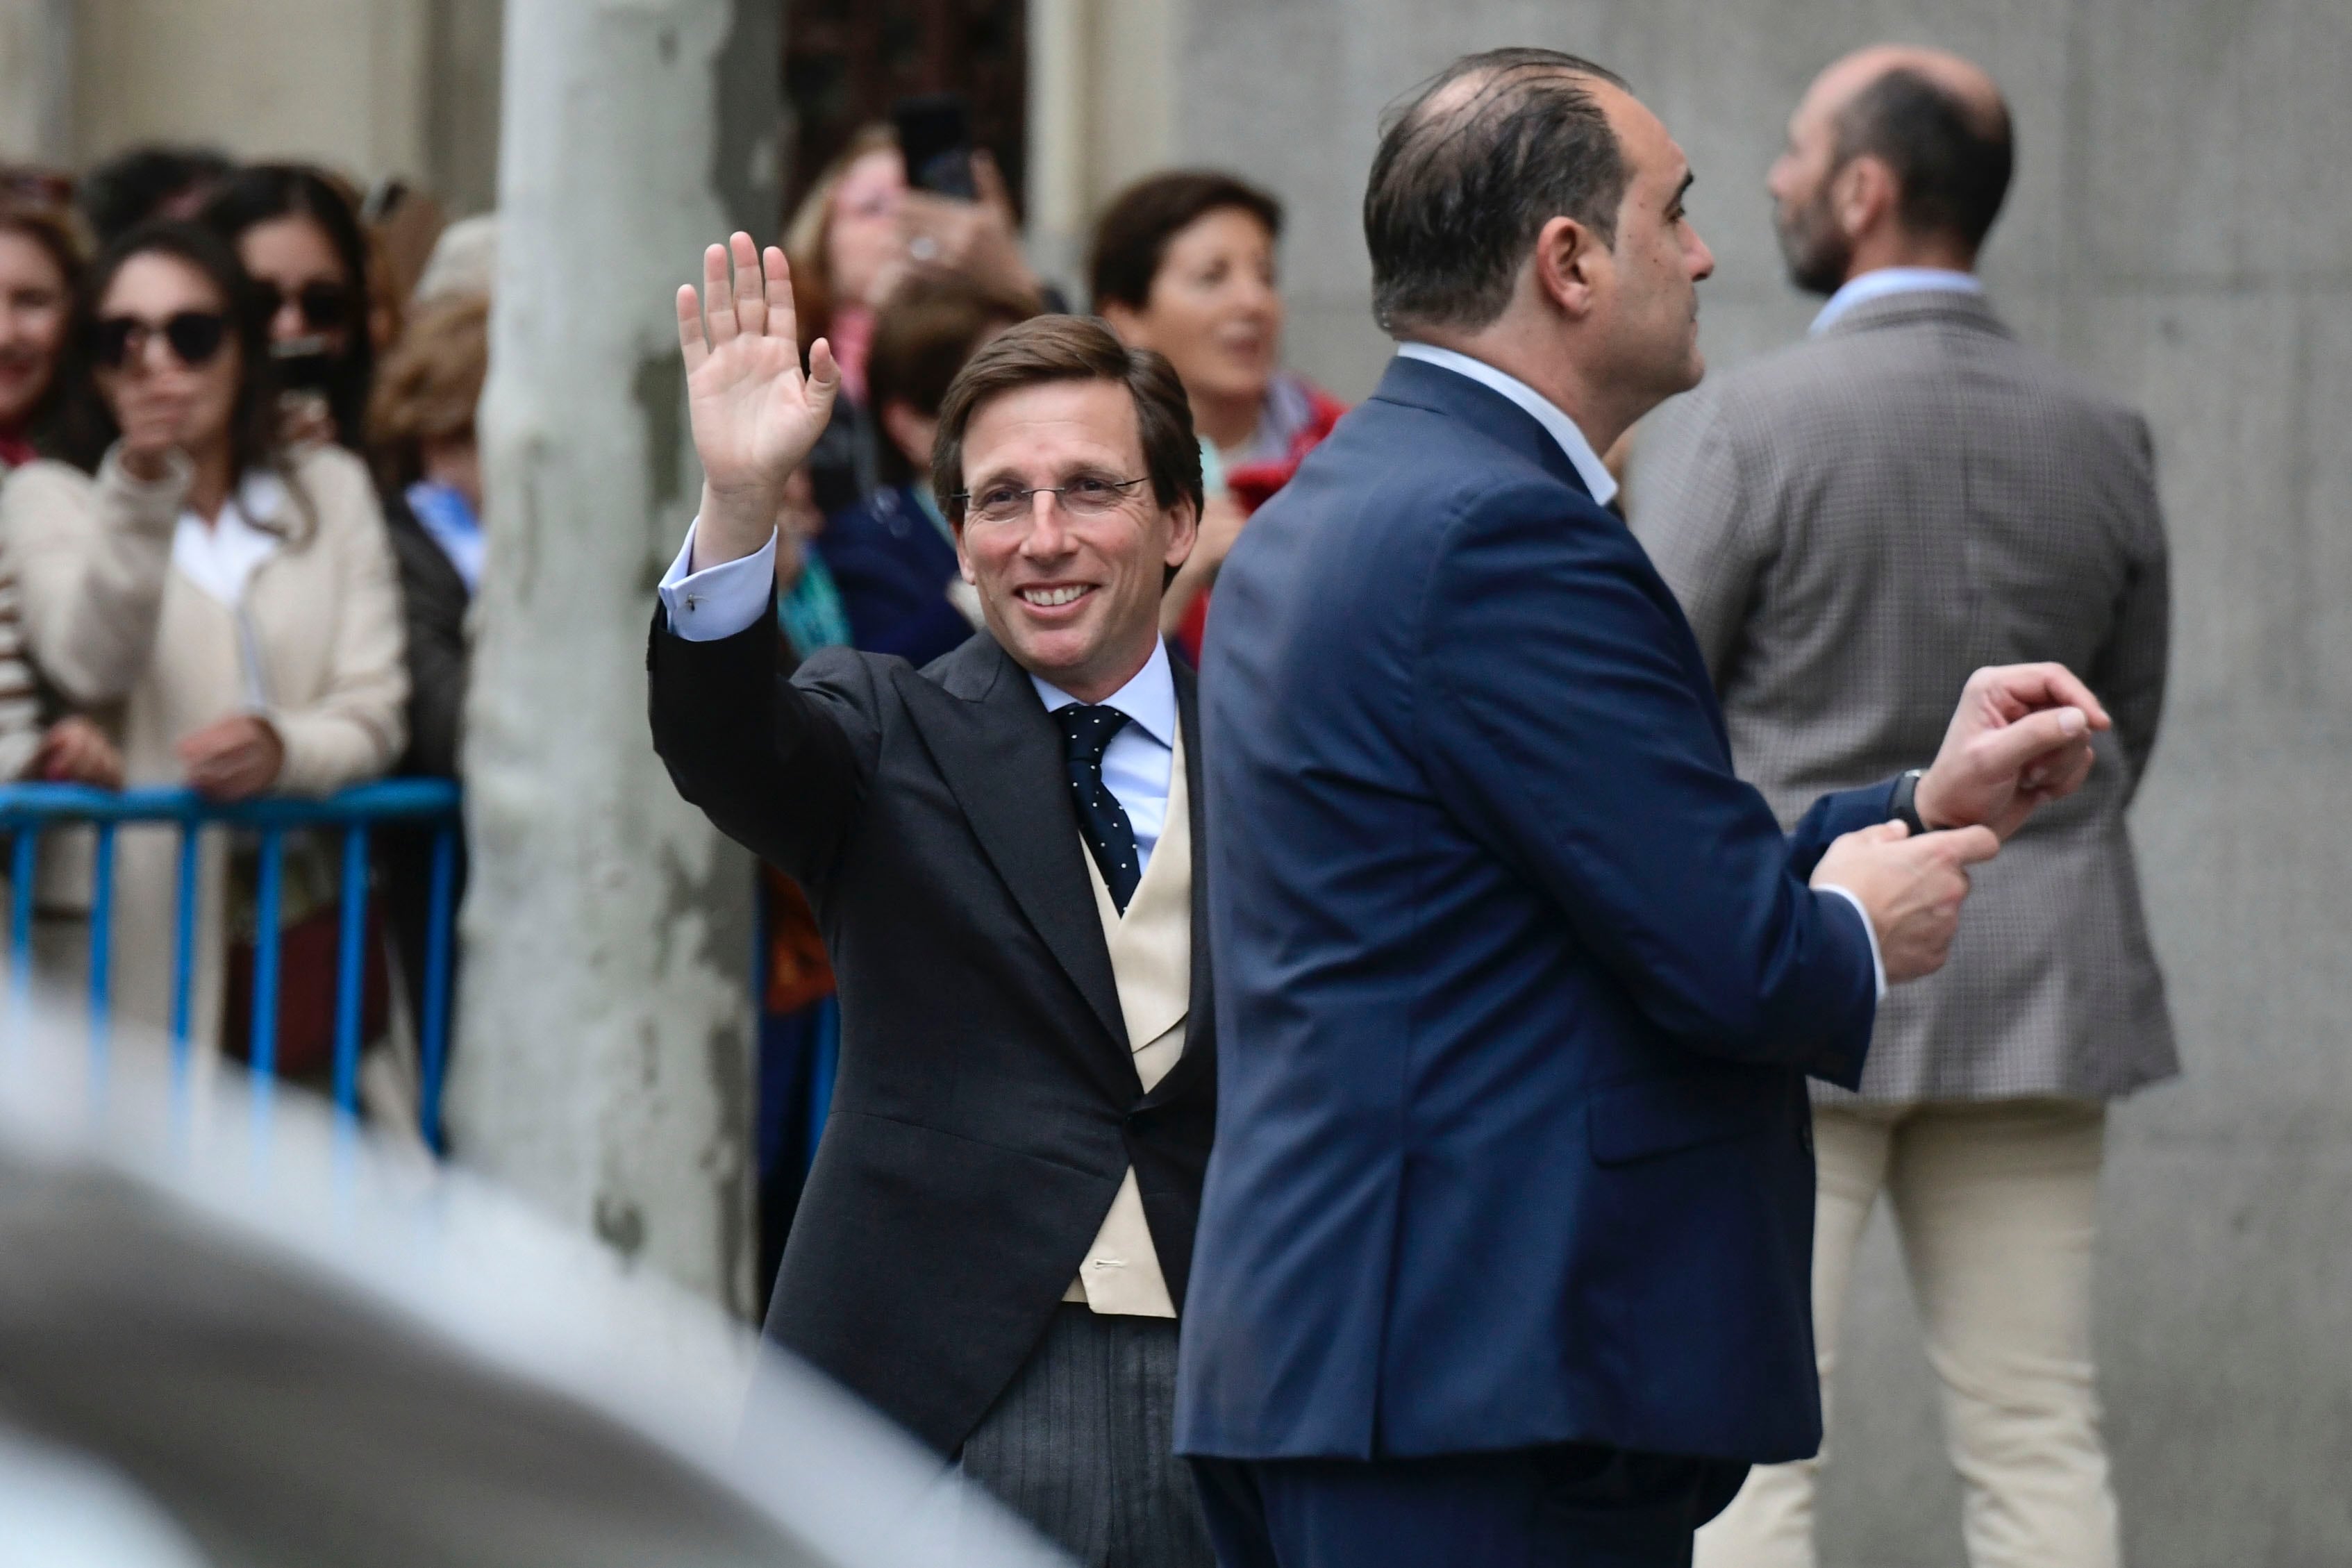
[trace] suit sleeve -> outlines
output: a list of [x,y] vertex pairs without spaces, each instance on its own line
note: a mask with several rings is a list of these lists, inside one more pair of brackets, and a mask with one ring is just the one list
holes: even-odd
[[1635,488],[1629,513],[1631,527],[1685,610],[1718,691],[1738,656],[1746,617],[1759,577],[1777,549],[1777,532],[1765,498],[1748,474],[1721,401],[1704,397],[1644,437],[1635,452]]
[[1792,846],[1760,795],[1735,776],[1672,599],[1615,521],[1532,486],[1525,492],[1486,496],[1454,524],[1426,594],[1417,718],[1439,795],[1496,853],[1553,898],[1578,940],[1607,964],[1651,1022],[1690,1049],[1727,1059],[1800,1068],[1844,1082],[1857,1075],[1874,1013],[1874,973],[1865,933],[1844,901],[1805,887],[1791,857],[1842,817],[1867,810],[1865,791],[1816,808],[1822,821]]
[[2145,422],[2133,416],[2134,468],[2127,503],[2132,514],[2127,524],[2131,544],[2128,572],[2108,639],[2084,676],[2114,719],[2116,739],[2130,766],[2125,804],[2146,773],[2157,742],[2168,674],[2170,595],[2168,547],[2154,478],[2152,442]]
[[773,616],[761,616],[744,630],[717,640],[690,641],[671,631],[666,609],[656,606],[648,650],[651,727],[656,750],[684,799],[700,807],[719,829],[814,891],[828,880],[869,788],[879,753],[878,690],[873,666],[847,650],[827,650],[806,662],[790,679],[777,674],[779,631]]

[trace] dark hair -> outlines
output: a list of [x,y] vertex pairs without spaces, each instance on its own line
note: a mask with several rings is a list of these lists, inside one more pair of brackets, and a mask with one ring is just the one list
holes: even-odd
[[89,170],[77,184],[75,200],[100,246],[106,246],[135,226],[159,216],[169,202],[229,177],[235,166],[226,155],[209,148],[146,144],[128,150]]
[[[0,204],[0,234],[16,235],[40,248],[58,271],[68,312],[85,264],[80,238],[69,215],[61,209],[11,202]],[[20,430],[37,443],[57,415],[62,400],[65,353],[62,345],[58,363],[51,366],[48,383],[20,425]]]
[[48,453],[91,474],[121,432],[97,385],[91,348],[100,310],[117,275],[130,259],[151,253],[169,256],[201,273],[221,296],[231,335],[240,353],[240,374],[229,426],[233,483],[249,470],[271,462],[277,455],[277,383],[268,351],[268,313],[231,246],[210,229],[185,221],[156,220],[132,228],[105,247],[86,272],[78,289],[66,349],[61,407]]
[[[927,417],[938,417],[951,383],[992,328],[1014,325],[1035,313],[1028,304],[1004,298],[957,274],[915,275],[895,289],[877,316],[866,360],[866,405],[878,416],[888,403],[902,402]],[[893,441],[877,442],[877,458],[881,479],[893,485],[913,480],[915,469]]]
[[1980,246],[2000,213],[2014,166],[2011,129],[2007,108],[1996,101],[1990,113],[1913,68],[1898,68],[1888,70],[1854,95],[1839,116],[1834,169],[1865,154],[1878,156],[1891,168],[1900,184],[1898,213],[1903,225],[1917,234],[1947,233],[1960,237],[1972,250]]
[[331,368],[324,390],[341,445],[363,452],[366,408],[373,373],[373,350],[369,320],[371,289],[369,245],[352,202],[331,179],[314,168],[297,164],[257,164],[238,172],[213,195],[205,207],[202,220],[234,244],[259,224],[288,217],[309,217],[319,225],[341,265],[349,286],[350,317],[345,328],[346,348]]
[[1089,288],[1094,309],[1116,302],[1141,311],[1148,307],[1150,290],[1174,237],[1201,218],[1218,210],[1240,210],[1256,218],[1274,239],[1280,237],[1285,212],[1276,197],[1234,176],[1213,171],[1176,171],[1150,176],[1132,184],[1115,198],[1095,226],[1089,257]]
[[[1596,80],[1624,86],[1613,72],[1578,57],[1547,49],[1516,47],[1464,57],[1422,88],[1405,106],[1388,116],[1364,197],[1363,222],[1372,266],[1374,320],[1393,335],[1418,324],[1475,329],[1493,321],[1507,307],[1518,268],[1545,223],[1556,216],[1572,217],[1612,247],[1628,174],[1618,142],[1590,87]],[[1447,90],[1475,78],[1466,95]]]
[[1200,450],[1185,391],[1171,363],[1156,352],[1125,347],[1098,320],[1065,315],[1045,315],[1019,323],[980,350],[955,377],[942,403],[931,474],[935,493],[950,518],[961,521],[963,510],[963,438],[971,420],[987,403],[1018,389],[1060,382],[1106,381],[1124,386],[1133,401],[1145,462],[1157,504],[1164,508],[1187,500],[1197,516],[1204,501]]

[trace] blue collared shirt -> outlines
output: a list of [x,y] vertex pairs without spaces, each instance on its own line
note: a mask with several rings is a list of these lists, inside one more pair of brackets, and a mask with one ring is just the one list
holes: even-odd
[[1520,380],[1481,361],[1452,350],[1418,342],[1402,342],[1398,349],[1398,356],[1422,361],[1459,374],[1503,395],[1530,415],[1554,439],[1571,462],[1595,503],[1606,508],[1618,493],[1618,484],[1575,422],[1549,400]]
[[1808,331],[1811,336],[1822,333],[1851,310],[1868,301],[1902,293],[1935,291],[1958,292],[1979,295],[1985,291],[1981,280],[1972,273],[1937,268],[1893,267],[1867,272],[1852,279],[1840,288],[1821,309]]
[[[1103,760],[1104,783],[1127,813],[1137,841],[1139,874],[1145,868],[1165,826],[1178,718],[1173,679],[1164,642],[1155,637],[1151,655],[1140,671],[1103,703],[1127,714],[1129,721],[1108,743]],[[698,571],[692,569],[694,531],[692,527],[657,590],[674,634],[688,641],[718,641],[745,630],[766,614],[773,593],[775,542],[773,537],[753,554]],[[1033,673],[1029,679],[1048,712],[1078,700]]]

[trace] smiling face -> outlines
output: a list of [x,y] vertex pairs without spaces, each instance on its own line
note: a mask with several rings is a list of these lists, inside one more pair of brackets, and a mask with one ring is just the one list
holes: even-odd
[[67,280],[47,248],[26,235],[0,229],[0,428],[14,428],[32,413],[52,384],[63,339],[68,306]]
[[177,314],[189,313],[224,314],[227,304],[204,272],[173,255],[152,251],[131,256],[116,273],[97,307],[98,321],[128,317],[147,327],[142,342],[120,368],[98,368],[95,382],[120,427],[163,427],[198,460],[227,445],[241,372],[240,349],[232,330],[202,364],[191,366],[179,357],[161,328]]
[[959,557],[964,579],[978,588],[988,629],[1021,666],[1083,701],[1099,701],[1115,692],[1147,663],[1159,633],[1160,603],[1167,574],[1188,558],[1198,521],[1189,501],[1159,505],[1148,479],[1123,491],[1116,504],[1097,515],[1076,515],[1053,494],[1037,494],[1010,521],[991,521],[976,514],[991,492],[1067,486],[1076,481],[1118,484],[1148,474],[1133,396],[1116,381],[1051,381],[1006,392],[976,409],[963,435],[962,474],[971,501],[959,530]]
[[1213,208],[1172,236],[1152,280],[1144,310],[1112,304],[1105,312],[1126,342],[1158,351],[1170,360],[1193,397],[1262,402],[1278,361],[1285,310],[1276,285],[1274,237],[1256,215],[1238,207]]

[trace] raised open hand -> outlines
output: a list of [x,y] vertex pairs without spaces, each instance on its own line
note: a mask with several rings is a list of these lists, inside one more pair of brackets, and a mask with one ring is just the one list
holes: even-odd
[[826,341],[813,343],[805,374],[801,363],[788,266],[782,251],[771,246],[762,257],[748,234],[737,232],[727,246],[711,245],[705,253],[702,296],[690,284],[679,288],[677,307],[693,437],[706,479],[695,551],[697,570],[752,553],[765,543],[775,527],[788,476],[803,462],[829,421],[840,377]]

